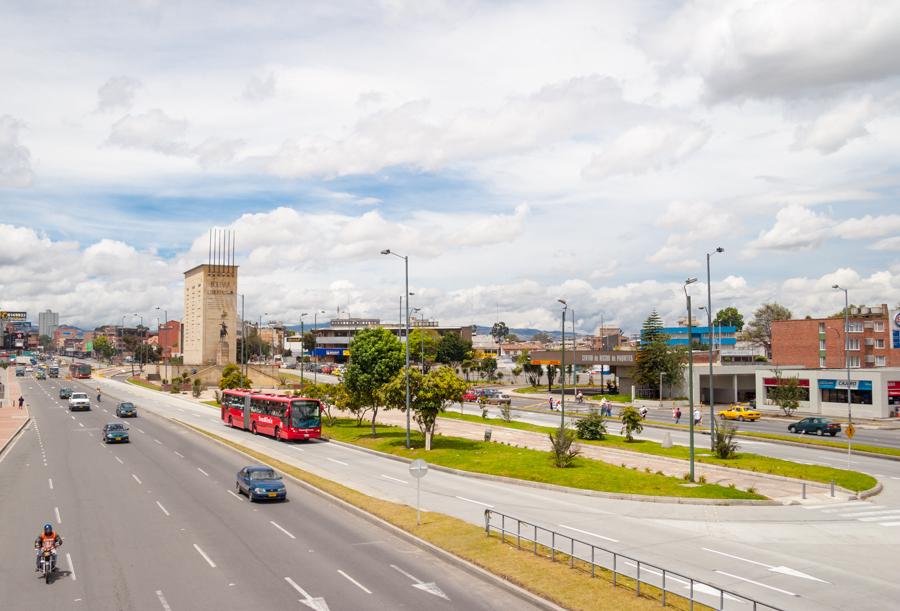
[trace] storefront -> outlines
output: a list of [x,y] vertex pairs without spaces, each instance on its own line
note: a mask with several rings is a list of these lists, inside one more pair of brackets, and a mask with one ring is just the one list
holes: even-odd
[[798,409],[799,413],[839,417],[846,417],[848,409],[848,391],[853,417],[868,418],[882,418],[895,417],[900,409],[900,368],[851,369],[849,381],[846,369],[819,369],[781,368],[757,371],[757,396],[762,398],[758,406],[763,409],[779,410],[778,405],[772,400],[771,391],[777,384],[779,379],[796,378],[799,386],[806,391]]

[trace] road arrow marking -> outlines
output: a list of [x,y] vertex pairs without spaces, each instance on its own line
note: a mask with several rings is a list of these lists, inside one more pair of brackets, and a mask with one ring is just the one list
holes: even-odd
[[285,577],[285,581],[305,598],[298,601],[316,611],[330,611],[324,598],[320,597],[312,597],[295,582],[289,577]]
[[732,574],[719,570],[715,570],[715,572],[726,576],[759,586],[775,591],[791,596],[797,597],[799,595],[792,592],[771,586],[752,580]]
[[412,584],[414,588],[416,588],[449,601],[449,597],[437,586],[435,582],[424,582],[416,577],[395,565],[392,564],[389,566],[399,572],[416,583]]
[[783,566],[775,566],[756,561],[719,551],[703,547],[702,550],[732,558],[738,560],[764,567],[772,572],[786,575],[830,584],[829,582],[791,568]]

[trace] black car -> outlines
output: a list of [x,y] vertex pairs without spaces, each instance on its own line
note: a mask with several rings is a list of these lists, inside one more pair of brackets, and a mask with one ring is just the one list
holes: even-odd
[[106,443],[127,443],[130,441],[129,436],[128,429],[124,424],[117,422],[111,422],[103,426],[103,438]]
[[130,417],[137,417],[137,413],[136,408],[133,403],[129,402],[121,402],[117,404],[116,411],[116,416],[121,418]]
[[236,480],[236,489],[239,494],[246,494],[251,502],[259,500],[286,500],[286,489],[281,477],[272,468],[263,466],[248,466],[238,472]]
[[804,434],[812,434],[816,433],[821,436],[827,434],[833,437],[837,435],[841,430],[841,425],[824,418],[818,417],[809,417],[801,420],[788,426],[788,431],[792,433]]
[[73,391],[72,388],[66,387],[61,387],[59,390],[59,399],[69,399],[71,396]]

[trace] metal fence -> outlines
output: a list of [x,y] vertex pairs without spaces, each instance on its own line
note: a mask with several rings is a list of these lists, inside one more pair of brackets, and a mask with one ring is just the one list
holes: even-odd
[[[557,555],[571,567],[589,571],[592,578],[607,571],[614,586],[633,587],[637,596],[642,594],[659,599],[662,606],[676,602],[672,597],[683,600],[693,611],[695,603],[706,607],[721,610],[736,608],[757,610],[782,611],[779,607],[763,603],[752,598],[627,555],[619,553],[487,508],[484,513],[486,534],[490,536],[494,531],[499,535],[501,542],[514,544],[520,549],[530,549],[535,554],[557,561]],[[632,583],[623,583],[622,576]]]

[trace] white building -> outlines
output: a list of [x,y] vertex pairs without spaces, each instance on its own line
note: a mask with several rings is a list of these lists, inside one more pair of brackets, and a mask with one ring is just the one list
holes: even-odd
[[48,309],[44,312],[39,312],[39,335],[45,335],[53,338],[56,329],[59,325],[59,314]]

